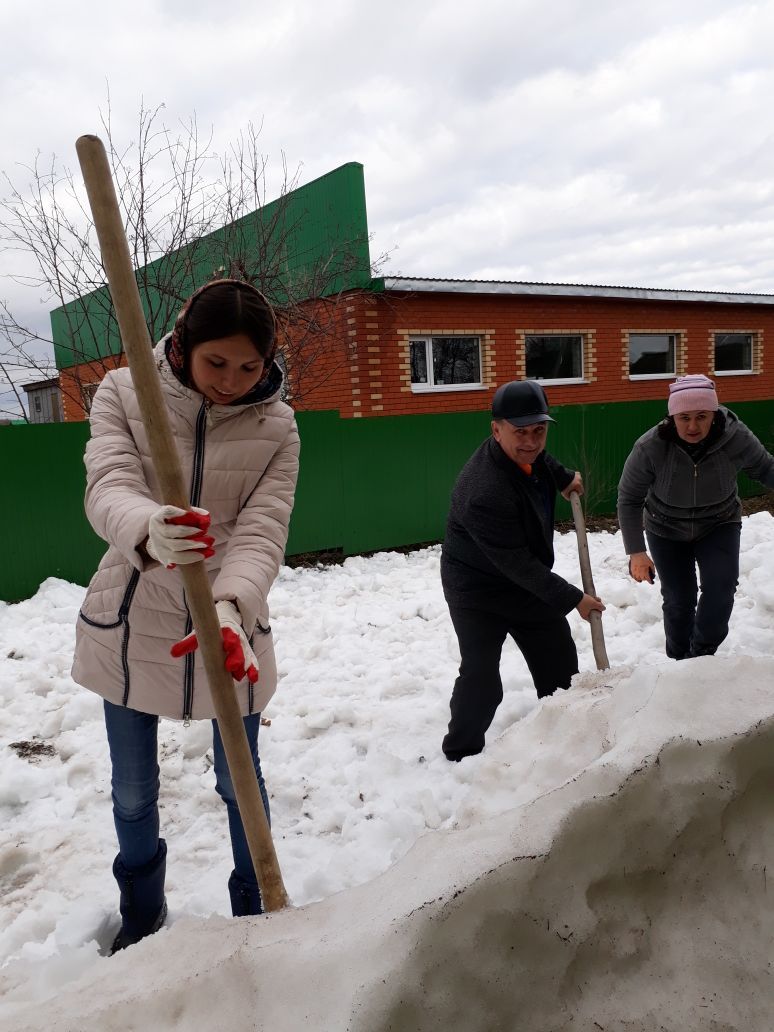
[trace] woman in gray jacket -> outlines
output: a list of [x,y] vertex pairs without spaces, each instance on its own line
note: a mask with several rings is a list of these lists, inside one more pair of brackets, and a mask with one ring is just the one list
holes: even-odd
[[[714,383],[702,374],[683,376],[670,385],[667,417],[637,440],[624,466],[618,489],[618,517],[633,579],[653,582],[657,571],[661,584],[667,656],[678,660],[714,653],[727,635],[738,580],[741,521],[741,506],[737,488],[737,475],[740,470],[767,487],[774,487],[774,460],[755,435],[731,411],[719,405]],[[696,574],[697,565],[700,577],[700,595]],[[645,534],[650,552],[645,549]]]
[[[171,334],[156,346],[155,358],[174,436],[190,494],[188,510],[163,505],[129,368],[109,372],[96,392],[90,416],[91,434],[85,457],[87,473],[86,511],[93,528],[110,545],[89,587],[78,621],[73,678],[103,697],[112,768],[112,800],[119,850],[112,869],[119,886],[122,924],[112,950],[130,945],[159,928],[167,914],[164,892],[166,845],[159,829],[157,735],[159,716],[185,721],[215,716],[177,566],[205,561],[222,630],[225,666],[232,674],[267,814],[269,809],[256,745],[261,712],[276,688],[276,670],[267,599],[284,554],[297,477],[299,442],[293,411],[280,400],[282,374],[275,360],[275,319],[269,304],[251,284],[219,279],[198,290],[186,303]],[[212,721],[216,788],[226,805],[235,866],[228,884],[234,916],[261,913],[261,900],[216,721]]]

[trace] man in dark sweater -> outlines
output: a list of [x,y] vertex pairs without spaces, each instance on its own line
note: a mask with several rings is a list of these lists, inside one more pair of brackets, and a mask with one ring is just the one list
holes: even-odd
[[555,498],[558,490],[566,499],[573,490],[583,494],[582,475],[567,469],[545,451],[548,423],[552,422],[545,393],[537,381],[525,380],[504,384],[494,393],[492,436],[475,451],[460,473],[453,490],[441,563],[442,584],[459,644],[461,661],[451,700],[451,718],[442,748],[449,761],[482,752],[486,734],[503,696],[499,667],[503,643],[509,633],[526,659],[539,698],[553,693],[557,687],[567,688],[578,669],[577,653],[566,616],[574,607],[584,619],[605,608],[600,599],[587,594],[552,572]]

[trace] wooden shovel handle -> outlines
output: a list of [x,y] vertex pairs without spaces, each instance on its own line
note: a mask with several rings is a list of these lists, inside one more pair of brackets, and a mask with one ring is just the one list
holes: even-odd
[[[189,500],[171,430],[123,225],[106,152],[98,136],[84,135],[77,140],[76,146],[119,327],[164,503],[187,509]],[[236,797],[265,910],[279,910],[288,903],[231,675],[224,668],[220,628],[204,562],[178,567],[202,655]]]
[[[583,589],[586,594],[596,596],[592,573],[584,516],[579,495],[573,490],[570,494],[570,499],[576,531]],[[609,669],[610,665],[607,656],[602,625],[602,614],[594,609],[589,616],[593,652],[598,670]]]

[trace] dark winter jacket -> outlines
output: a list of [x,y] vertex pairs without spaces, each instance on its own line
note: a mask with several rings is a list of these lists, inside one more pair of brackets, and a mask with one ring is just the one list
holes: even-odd
[[441,573],[445,597],[450,605],[497,610],[507,607],[518,620],[518,611],[532,619],[544,619],[567,613],[577,606],[583,595],[582,591],[554,573],[553,524],[557,489],[562,490],[572,482],[574,474],[546,452],[541,453],[528,476],[509,458],[495,440],[489,437],[474,453],[460,472],[453,491],[442,554]]
[[637,440],[625,464],[618,488],[618,518],[627,555],[646,551],[643,526],[650,532],[669,539],[683,541],[696,540],[720,524],[741,522],[741,507],[737,487],[737,474],[742,471],[765,486],[774,488],[774,460],[755,435],[729,410],[721,407],[720,412],[725,422],[722,432],[703,449],[694,454],[659,425],[649,430]]

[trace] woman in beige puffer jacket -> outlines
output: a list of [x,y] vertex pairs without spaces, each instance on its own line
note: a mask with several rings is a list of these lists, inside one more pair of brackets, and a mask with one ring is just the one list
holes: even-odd
[[[284,554],[298,470],[299,439],[292,410],[280,400],[282,373],[274,360],[275,324],[272,309],[256,289],[242,282],[221,279],[205,286],[188,300],[171,335],[155,347],[156,362],[182,467],[190,486],[191,515],[163,506],[129,368],[108,373],[95,395],[90,418],[92,435],[86,450],[86,511],[93,528],[110,545],[89,587],[78,622],[73,678],[105,699],[106,728],[111,752],[114,815],[120,847],[113,869],[121,891],[122,926],[113,949],[130,945],[160,927],[166,913],[163,886],[167,845],[159,838],[157,736],[158,716],[185,720],[215,716],[204,669],[196,651],[180,573],[171,565],[205,560],[229,657],[237,656],[235,685],[267,813],[268,804],[256,745],[261,712],[276,689],[276,668],[267,599]],[[213,720],[216,788],[226,803],[235,864],[229,883],[233,914],[261,913],[260,897],[217,726]]]

